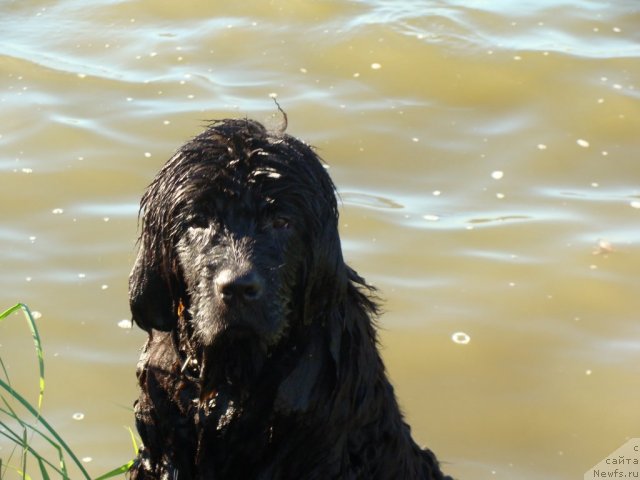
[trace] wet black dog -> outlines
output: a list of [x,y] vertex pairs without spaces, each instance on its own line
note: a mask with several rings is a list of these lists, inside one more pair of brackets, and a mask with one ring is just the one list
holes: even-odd
[[140,250],[130,278],[130,302],[134,322],[150,333],[137,369],[141,394],[135,408],[137,426],[144,445],[129,476],[134,480],[147,479],[444,479],[434,455],[416,446],[403,419],[379,354],[372,320],[378,311],[369,286],[343,260],[338,232],[338,214],[334,185],[313,149],[289,135],[268,133],[262,125],[250,120],[225,120],[216,123],[181,148],[154,179],[142,199]]

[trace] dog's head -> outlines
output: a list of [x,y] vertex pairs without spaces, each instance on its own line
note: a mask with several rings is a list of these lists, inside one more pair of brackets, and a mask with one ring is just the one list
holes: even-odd
[[259,123],[249,120],[225,120],[217,122],[178,150],[157,175],[143,196],[141,204],[141,235],[138,255],[130,277],[130,302],[133,319],[143,329],[171,330],[175,328],[181,304],[187,309],[196,339],[201,345],[210,346],[222,335],[255,335],[267,344],[274,344],[294,323],[311,324],[333,307],[322,302],[336,302],[346,294],[348,273],[342,258],[338,233],[338,213],[334,186],[319,158],[309,146],[288,135],[271,134]]

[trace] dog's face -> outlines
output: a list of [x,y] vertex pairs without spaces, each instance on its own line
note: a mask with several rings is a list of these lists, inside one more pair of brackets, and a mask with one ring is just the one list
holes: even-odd
[[267,345],[275,344],[287,329],[293,311],[302,307],[295,299],[302,292],[296,289],[302,282],[304,255],[303,233],[309,228],[305,212],[298,211],[296,198],[291,198],[282,184],[289,181],[286,172],[280,172],[273,166],[265,167],[262,162],[232,162],[225,167],[225,174],[215,181],[201,187],[189,203],[191,208],[181,216],[183,232],[176,245],[177,257],[185,284],[188,297],[188,308],[195,334],[202,345],[212,345],[222,332],[227,337],[254,335]]
[[329,308],[321,302],[323,298],[339,299],[346,289],[346,276],[337,229],[337,208],[334,186],[320,160],[308,146],[288,135],[272,136],[259,123],[246,120],[226,120],[216,124],[181,148],[158,174],[143,197],[141,246],[130,280],[130,301],[134,321],[144,329],[170,330],[176,327],[178,305],[185,305],[196,342],[206,348],[221,339],[251,337],[267,348],[277,343],[288,330],[298,324],[311,323]]

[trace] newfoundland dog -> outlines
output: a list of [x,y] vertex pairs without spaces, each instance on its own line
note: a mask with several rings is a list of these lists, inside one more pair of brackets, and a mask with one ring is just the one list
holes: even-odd
[[301,479],[446,479],[432,451],[418,447],[409,434],[378,350],[374,322],[377,312],[374,291],[343,259],[338,231],[338,212],[335,188],[319,157],[308,145],[287,134],[268,132],[259,122],[243,119],[215,121],[202,133],[180,148],[155,177],[142,198],[140,248],[130,278],[130,305],[134,322],[149,333],[137,370],[141,394],[135,406],[136,423],[143,445],[129,475],[132,480]]

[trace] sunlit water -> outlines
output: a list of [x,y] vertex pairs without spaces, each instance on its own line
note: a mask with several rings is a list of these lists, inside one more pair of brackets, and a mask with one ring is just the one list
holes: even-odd
[[[250,116],[274,126],[279,122],[270,94],[275,94],[289,115],[289,132],[315,145],[328,164],[342,196],[341,224],[345,256],[360,273],[380,288],[386,312],[381,320],[383,353],[415,438],[434,449],[450,474],[462,479],[574,479],[640,431],[640,294],[640,102],[640,8],[633,1],[313,1],[177,2],[150,0],[7,1],[0,3],[0,174],[2,189],[1,255],[2,303],[6,308],[21,300],[38,312],[47,369],[44,411],[95,475],[124,463],[134,455],[127,427],[133,427],[131,406],[136,394],[134,370],[143,333],[122,328],[128,316],[126,281],[135,254],[137,203],[144,188],[172,151],[211,119]],[[15,385],[35,399],[37,379],[30,335],[20,316],[0,324],[0,352]],[[3,464],[9,457],[8,446],[0,441]]]

